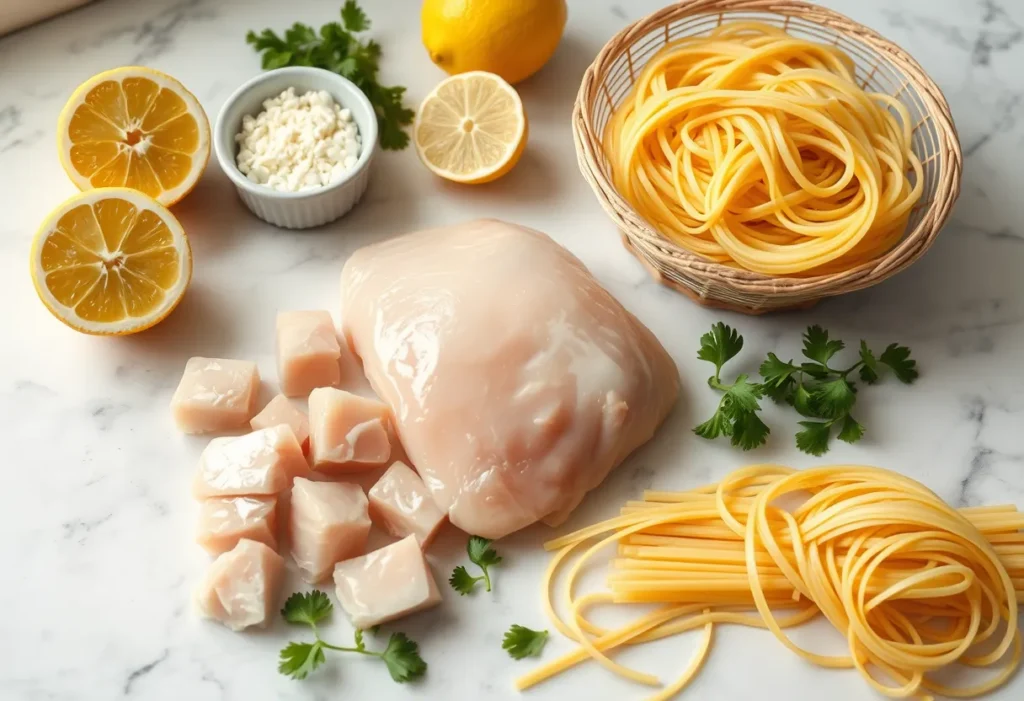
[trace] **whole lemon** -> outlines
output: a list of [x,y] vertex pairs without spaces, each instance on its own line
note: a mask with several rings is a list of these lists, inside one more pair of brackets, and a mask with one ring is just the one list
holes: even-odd
[[553,55],[561,38],[566,21],[567,9],[565,0],[424,0],[421,15],[423,41],[433,62],[450,74],[479,70],[495,73],[511,84],[524,80],[539,70]]

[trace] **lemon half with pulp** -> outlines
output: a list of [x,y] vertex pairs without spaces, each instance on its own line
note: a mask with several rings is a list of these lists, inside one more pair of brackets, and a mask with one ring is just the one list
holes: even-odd
[[63,167],[76,186],[83,190],[99,187],[124,186],[139,190],[168,206],[177,202],[193,188],[206,166],[210,152],[210,129],[207,117],[197,99],[174,78],[146,67],[122,67],[98,74],[79,86],[65,105],[58,122],[58,148]]
[[444,178],[457,182],[474,184],[488,182],[502,176],[516,164],[527,142],[528,124],[520,96],[506,81],[492,73],[474,71],[453,76],[443,81],[425,98],[416,114],[413,126],[413,140],[419,157],[430,170]]
[[182,227],[168,209],[143,193],[129,188],[99,188],[75,195],[56,208],[42,223],[33,241],[30,262],[31,275],[39,297],[53,315],[72,328],[88,334],[123,335],[144,330],[164,319],[180,301],[191,278],[192,268],[191,250]]

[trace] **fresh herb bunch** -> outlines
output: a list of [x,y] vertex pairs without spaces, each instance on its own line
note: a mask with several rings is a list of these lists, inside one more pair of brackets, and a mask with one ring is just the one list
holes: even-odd
[[829,364],[846,345],[840,340],[830,338],[829,333],[817,325],[809,326],[803,337],[803,354],[807,360],[797,364],[792,361],[783,361],[771,352],[758,369],[763,382],[750,383],[746,375],[739,375],[731,385],[723,383],[720,376],[723,365],[738,354],[743,346],[743,339],[735,330],[720,322],[702,337],[698,357],[715,365],[715,375],[707,380],[710,386],[725,393],[712,418],[693,429],[699,435],[710,440],[722,435],[730,436],[733,445],[749,450],[765,443],[770,430],[756,414],[760,411],[759,398],[768,397],[777,402],[790,404],[805,420],[798,423],[803,429],[796,434],[796,446],[804,452],[818,457],[828,451],[833,427],[838,427],[838,439],[853,444],[863,437],[865,428],[850,414],[857,397],[857,387],[851,377],[855,372],[866,385],[878,382],[883,367],[888,367],[899,381],[909,385],[918,377],[917,366],[907,347],[892,343],[876,356],[862,339],[859,350],[859,359],[850,366],[840,369]]
[[536,631],[514,623],[504,635],[502,647],[514,659],[519,660],[529,656],[539,657],[547,641],[549,634],[547,630]]
[[417,644],[402,633],[392,633],[384,651],[373,651],[366,648],[362,630],[355,630],[353,647],[337,646],[327,643],[320,638],[317,624],[326,620],[334,608],[326,594],[316,589],[307,593],[295,593],[287,599],[281,612],[286,621],[293,624],[307,625],[312,629],[315,639],[312,643],[290,642],[280,653],[279,672],[298,680],[304,679],[321,664],[325,662],[324,650],[357,653],[378,658],[384,662],[392,678],[397,682],[403,683],[421,677],[427,669],[427,665],[419,655]]
[[482,575],[474,577],[469,574],[465,567],[460,565],[454,569],[449,579],[450,586],[462,595],[469,594],[479,581],[483,581],[487,592],[492,591],[492,584],[489,572],[489,567],[499,564],[502,559],[491,546],[492,541],[478,536],[471,536],[467,544],[467,551],[470,561],[478,566],[482,571]]
[[285,32],[283,38],[269,28],[257,34],[253,30],[247,33],[246,40],[262,57],[262,67],[267,70],[290,66],[308,66],[322,68],[339,74],[353,82],[367,97],[374,108],[378,122],[380,146],[385,149],[400,150],[407,147],[409,138],[403,127],[412,123],[414,112],[403,105],[403,98],[406,88],[399,86],[382,86],[378,81],[379,62],[381,55],[381,46],[374,40],[361,41],[355,34],[367,31],[371,25],[369,18],[355,0],[346,0],[341,9],[341,22],[330,22],[321,27],[319,33],[310,26],[297,22]]

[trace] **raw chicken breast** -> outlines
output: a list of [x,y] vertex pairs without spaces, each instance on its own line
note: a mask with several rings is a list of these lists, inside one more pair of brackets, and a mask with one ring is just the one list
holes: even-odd
[[292,430],[299,444],[305,446],[309,437],[309,423],[307,415],[292,404],[288,398],[280,394],[274,397],[256,416],[251,419],[250,425],[253,430],[268,428],[282,424],[288,425]]
[[333,321],[328,311],[291,311],[278,313],[276,342],[279,379],[282,393],[291,397],[307,395],[313,388],[336,385],[340,379],[340,349]]
[[201,502],[199,523],[197,531],[197,541],[209,554],[216,555],[232,550],[242,538],[261,542],[276,550],[276,512],[277,499],[273,497],[226,497],[205,499]]
[[284,573],[284,559],[264,543],[243,539],[232,550],[219,556],[212,564],[196,593],[195,600],[200,613],[206,617],[218,620],[230,629],[237,631],[254,625],[264,627],[274,615]]
[[390,409],[381,402],[329,387],[314,389],[309,398],[310,426],[310,455],[313,469],[340,472],[362,471],[385,464],[389,458],[391,449],[388,428]]
[[370,490],[368,494],[370,513],[373,520],[390,535],[401,538],[411,535],[415,536],[421,547],[427,547],[447,518],[433,500],[420,477],[410,467],[399,461],[394,463]]
[[437,503],[459,529],[495,539],[542,519],[558,523],[629,454],[649,439],[675,403],[678,391],[678,369],[653,334],[602,288],[579,260],[544,234],[497,220],[480,220],[403,236],[361,249],[349,258],[342,275],[344,330],[375,391],[391,408],[402,445]]
[[414,536],[410,535],[402,540],[357,558],[338,563],[334,569],[337,599],[355,627],[363,630],[440,604],[441,598],[431,571]]
[[260,381],[256,364],[248,361],[195,357],[187,361],[183,375],[171,401],[172,416],[181,431],[192,434],[230,430],[244,426],[254,414]]
[[338,562],[364,553],[371,524],[369,516],[367,499],[360,486],[348,483],[314,482],[301,477],[294,480],[290,508],[290,532],[292,556],[308,583],[317,583],[329,577],[333,567]]
[[287,425],[280,425],[260,430],[238,437],[213,438],[200,456],[199,467],[193,485],[194,496],[199,499],[217,496],[274,495],[288,488],[294,475],[309,474],[309,468],[295,435]]

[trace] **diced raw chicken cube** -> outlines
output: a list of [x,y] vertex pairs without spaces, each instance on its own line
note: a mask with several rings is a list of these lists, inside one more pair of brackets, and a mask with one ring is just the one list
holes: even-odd
[[274,495],[288,488],[294,476],[308,474],[309,469],[301,448],[292,430],[287,425],[280,425],[236,437],[214,438],[202,453],[193,487],[194,496],[201,499],[218,496]]
[[232,550],[221,555],[213,562],[196,594],[196,604],[202,615],[219,621],[232,630],[240,630],[254,625],[264,627],[274,615],[284,572],[284,559],[264,543],[242,538]]
[[317,388],[309,395],[310,429],[310,454],[314,469],[345,472],[358,471],[385,464],[390,456],[390,439],[388,429],[390,410],[384,403],[333,388]]
[[366,497],[359,485],[336,482],[315,482],[302,478],[296,478],[291,494],[290,531],[292,557],[303,573],[303,577],[310,583],[320,582],[329,577],[335,563],[363,554],[371,525]]
[[369,491],[368,496],[371,516],[374,522],[391,535],[401,538],[411,535],[415,536],[420,546],[425,548],[432,540],[446,519],[446,514],[437,506],[419,475],[403,462],[395,462]]
[[441,597],[429,567],[415,537],[411,535],[402,540],[357,558],[338,563],[334,569],[334,579],[339,602],[356,628],[363,629],[378,625],[439,604]]
[[317,387],[337,385],[340,379],[340,348],[332,318],[328,311],[290,311],[279,313],[277,317],[277,355],[279,378],[282,393],[288,396],[304,396]]
[[207,499],[201,502],[197,541],[201,546],[211,554],[216,555],[232,550],[241,539],[259,541],[276,550],[277,546],[276,531],[276,513],[277,499],[273,497],[224,497]]
[[187,361],[183,375],[171,401],[172,415],[179,429],[186,433],[203,433],[230,430],[244,426],[254,414],[260,381],[257,365],[250,361],[194,357]]
[[296,407],[283,395],[278,394],[249,422],[252,429],[257,430],[283,424],[289,425],[300,445],[305,445],[309,436],[309,423],[308,416]]

